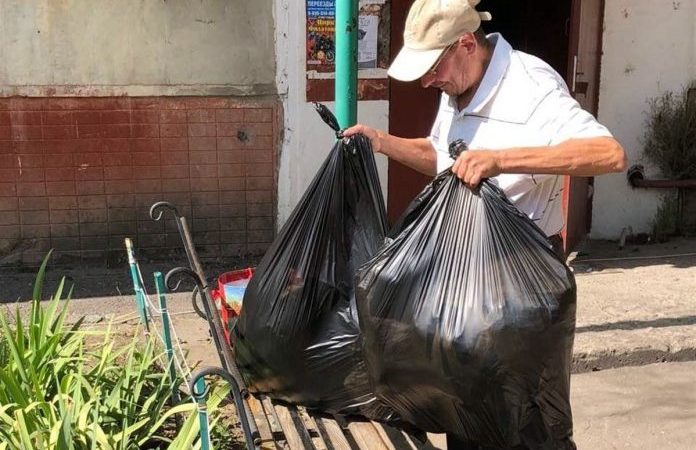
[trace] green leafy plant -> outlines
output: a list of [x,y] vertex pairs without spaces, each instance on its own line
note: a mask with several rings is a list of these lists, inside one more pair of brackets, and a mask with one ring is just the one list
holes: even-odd
[[656,242],[666,242],[670,236],[673,236],[678,233],[680,227],[679,220],[679,200],[677,195],[666,195],[662,197],[661,205],[659,205],[653,221],[653,234]]
[[[210,426],[213,443],[214,448],[230,448],[227,446],[221,446],[221,440],[220,436],[222,433],[220,429],[228,426],[221,423],[221,416],[217,413],[220,409],[230,391],[229,385],[218,383],[214,387],[208,397],[206,405],[208,411],[212,418]],[[186,449],[197,450],[201,448],[199,437],[200,431],[200,426],[199,419],[197,414],[190,414],[180,429],[176,437],[167,448],[170,450],[182,450]]]
[[[19,449],[119,449],[168,448],[172,450],[195,448],[199,432],[195,405],[188,399],[176,406],[171,406],[172,381],[163,366],[164,357],[152,337],[143,341],[136,337],[126,345],[118,346],[110,327],[100,331],[82,329],[82,321],[70,325],[66,322],[70,293],[63,299],[64,281],[60,282],[56,292],[46,306],[40,302],[48,256],[39,270],[29,313],[23,318],[18,307],[11,321],[0,313],[0,450]],[[225,386],[217,385],[207,407],[215,423],[217,407],[227,392]],[[177,413],[189,415],[181,429],[177,431],[174,417]]]
[[8,343],[7,342],[4,338],[4,337],[0,335],[0,367],[4,367],[9,359],[10,356]]
[[696,87],[696,82],[692,82],[689,87],[678,94],[668,92],[659,97],[650,100],[650,109],[646,123],[644,138],[644,154],[649,161],[657,166],[666,177],[677,179],[691,179],[696,178],[696,99],[690,98],[689,91],[693,92]]

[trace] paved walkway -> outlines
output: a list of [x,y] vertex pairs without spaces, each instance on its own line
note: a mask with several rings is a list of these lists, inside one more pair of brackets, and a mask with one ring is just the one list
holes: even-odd
[[654,245],[632,246],[619,250],[615,242],[591,242],[570,264],[575,270],[578,289],[578,303],[574,366],[575,372],[663,361],[675,361],[696,360],[696,240],[681,239]]
[[657,449],[688,450],[696,448],[696,362],[656,364],[638,367],[631,367],[574,375],[571,384],[575,440],[580,450],[608,450],[612,449],[639,450]]

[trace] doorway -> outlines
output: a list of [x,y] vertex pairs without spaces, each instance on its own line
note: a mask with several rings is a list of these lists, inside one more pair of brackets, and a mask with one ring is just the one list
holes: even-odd
[[556,71],[565,77],[567,69],[569,42],[571,9],[572,0],[484,0],[478,5],[477,9],[490,12],[493,18],[490,22],[483,22],[484,30],[488,33],[497,32],[501,33],[513,48],[536,56],[550,64]]

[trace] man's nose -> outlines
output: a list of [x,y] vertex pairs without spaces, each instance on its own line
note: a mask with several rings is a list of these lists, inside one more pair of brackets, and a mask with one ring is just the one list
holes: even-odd
[[430,73],[426,73],[425,75],[421,77],[420,82],[420,83],[423,88],[427,88],[431,86],[435,78]]

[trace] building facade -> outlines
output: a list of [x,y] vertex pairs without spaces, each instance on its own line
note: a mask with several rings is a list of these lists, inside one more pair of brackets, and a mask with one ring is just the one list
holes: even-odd
[[68,263],[124,259],[123,237],[132,237],[141,253],[154,259],[180,251],[181,243],[174,222],[153,222],[147,213],[151,204],[162,200],[172,202],[188,219],[202,258],[215,259],[263,253],[273,239],[276,221],[277,157],[282,129],[282,107],[275,81],[273,2],[268,0],[250,2],[129,0],[118,2],[78,0],[13,0],[0,3],[3,33],[0,37],[0,204],[0,260],[4,264],[36,264],[53,247],[55,261]]

